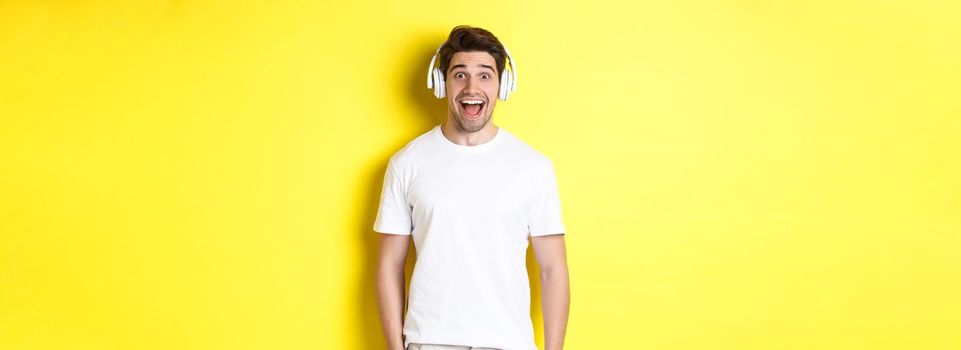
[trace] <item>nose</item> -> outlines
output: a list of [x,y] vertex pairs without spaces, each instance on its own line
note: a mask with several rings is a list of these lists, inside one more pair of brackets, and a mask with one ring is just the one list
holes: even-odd
[[466,93],[470,93],[479,92],[479,82],[475,80],[479,78],[473,77],[467,78],[464,86],[464,90]]

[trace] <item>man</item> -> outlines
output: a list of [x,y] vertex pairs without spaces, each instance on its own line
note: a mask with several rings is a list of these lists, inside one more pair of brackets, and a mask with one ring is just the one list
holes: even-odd
[[[373,229],[381,234],[377,282],[378,300],[383,329],[389,350],[469,349],[536,350],[530,313],[530,292],[526,267],[526,250],[530,239],[540,272],[546,350],[562,350],[569,308],[568,274],[559,196],[552,161],[502,128],[495,125],[491,119],[498,95],[503,92],[502,79],[509,79],[505,61],[510,57],[503,45],[486,29],[458,25],[435,55],[439,66],[436,96],[448,96],[448,115],[446,121],[412,140],[390,158],[384,179],[379,208]],[[404,269],[409,241],[411,237],[418,255],[411,281],[407,313],[404,317]]]

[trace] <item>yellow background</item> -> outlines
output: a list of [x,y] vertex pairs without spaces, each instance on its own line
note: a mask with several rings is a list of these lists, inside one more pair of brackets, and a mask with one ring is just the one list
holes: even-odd
[[[471,24],[492,30],[511,50],[518,63],[518,90],[495,110],[494,121],[555,160],[566,226],[572,293],[566,349],[961,349],[961,66],[961,5],[948,1],[651,1],[646,3],[589,1],[579,5],[542,1],[445,2],[5,1],[0,8],[0,349],[383,349],[374,285],[377,236],[371,229],[387,158],[408,141],[444,120],[447,107],[425,88],[429,57],[455,24]],[[543,345],[536,266],[529,256],[537,342]]]

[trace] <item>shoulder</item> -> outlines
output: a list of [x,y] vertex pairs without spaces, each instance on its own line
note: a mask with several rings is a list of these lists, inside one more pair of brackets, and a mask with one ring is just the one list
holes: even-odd
[[511,147],[511,152],[523,162],[542,170],[554,167],[552,159],[543,152],[529,144],[512,133],[508,132],[507,142]]
[[411,140],[398,150],[391,155],[388,166],[400,170],[408,168],[419,159],[421,159],[426,153],[431,151],[430,146],[430,141],[431,134],[434,130],[430,129]]

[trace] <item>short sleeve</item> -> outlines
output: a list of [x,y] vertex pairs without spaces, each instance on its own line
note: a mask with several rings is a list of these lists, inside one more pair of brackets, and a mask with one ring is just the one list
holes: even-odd
[[529,212],[528,224],[529,234],[532,236],[539,236],[553,234],[565,234],[565,229],[562,220],[561,208],[559,192],[552,162],[548,162],[546,168],[542,173],[541,178],[535,185],[535,192]]
[[406,193],[406,182],[403,177],[401,172],[398,172],[392,159],[388,164],[384,178],[377,215],[373,226],[373,230],[381,233],[407,235],[411,234],[412,230],[411,208],[408,203]]

